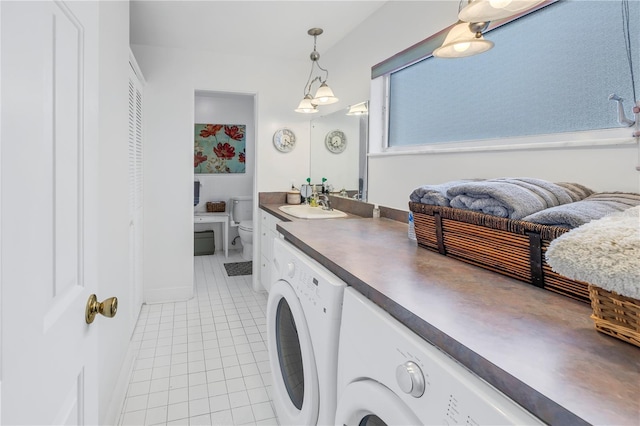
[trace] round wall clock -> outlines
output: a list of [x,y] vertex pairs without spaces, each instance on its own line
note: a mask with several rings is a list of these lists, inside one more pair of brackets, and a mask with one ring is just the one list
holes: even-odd
[[339,130],[334,130],[326,134],[325,140],[325,144],[328,150],[334,153],[340,153],[344,151],[346,147],[347,141],[345,134]]
[[273,136],[273,141],[274,145],[279,151],[284,152],[289,152],[293,150],[295,146],[296,139],[295,135],[291,129],[283,128],[276,131]]

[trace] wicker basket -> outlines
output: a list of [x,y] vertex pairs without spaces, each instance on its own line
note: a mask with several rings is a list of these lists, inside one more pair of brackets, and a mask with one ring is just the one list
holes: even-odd
[[568,229],[497,217],[481,213],[447,207],[425,205],[411,202],[409,206],[413,213],[417,240],[419,246],[534,285],[586,303],[590,301],[587,283],[570,279],[552,271],[545,259],[546,250],[552,240],[568,231]]
[[593,313],[590,317],[594,320],[596,330],[637,346],[640,347],[640,300],[635,299],[623,296],[589,284],[589,292]]
[[213,202],[207,202],[206,205],[207,212],[225,212],[226,207],[226,203],[223,201],[217,201]]

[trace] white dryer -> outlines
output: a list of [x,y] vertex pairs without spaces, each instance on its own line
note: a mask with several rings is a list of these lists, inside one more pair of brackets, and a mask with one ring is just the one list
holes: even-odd
[[315,261],[288,243],[275,238],[272,274],[272,282],[267,305],[267,327],[270,364],[273,378],[273,401],[280,425],[332,425],[335,418],[338,345],[343,295],[346,284]]
[[340,338],[338,382],[338,400],[335,425],[360,425],[542,425],[541,421],[443,352],[418,336],[352,288],[345,290]]

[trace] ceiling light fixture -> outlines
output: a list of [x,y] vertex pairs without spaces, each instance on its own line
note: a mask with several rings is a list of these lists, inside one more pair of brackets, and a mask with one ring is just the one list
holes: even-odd
[[525,11],[545,1],[546,0],[460,0],[459,7],[458,21],[448,33],[442,45],[433,51],[433,56],[441,58],[460,58],[474,55],[488,51],[494,46],[493,42],[484,39],[483,33],[488,27],[491,21],[509,17]]
[[474,0],[469,2],[463,9],[459,11],[458,18],[463,21],[470,22],[491,21],[508,17],[519,13],[538,5],[546,0]]
[[433,56],[441,58],[460,58],[475,55],[489,50],[494,46],[493,42],[484,39],[482,32],[488,26],[488,22],[470,23],[458,21],[448,33],[442,45],[433,51]]
[[[295,111],[302,113],[313,113],[318,112],[317,105],[329,105],[338,102],[338,98],[334,96],[333,92],[327,84],[328,74],[328,70],[321,67],[319,63],[320,55],[316,49],[316,38],[324,32],[321,28],[312,28],[308,30],[308,34],[314,37],[314,49],[310,56],[312,63],[309,76],[303,90],[304,96]],[[314,96],[311,95],[312,85],[316,82],[321,83]],[[324,73],[324,79],[319,75],[313,77],[315,67]]]
[[368,114],[368,110],[367,103],[366,101],[353,105],[351,105],[346,115],[364,115]]

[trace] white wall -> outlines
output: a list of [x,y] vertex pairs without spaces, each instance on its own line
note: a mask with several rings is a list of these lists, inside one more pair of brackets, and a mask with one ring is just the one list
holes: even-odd
[[97,383],[90,384],[99,396],[99,419],[101,424],[113,424],[119,413],[122,394],[117,391],[118,372],[124,367],[129,341],[136,321],[130,317],[131,298],[129,268],[128,164],[128,86],[129,54],[129,3],[119,2],[99,2],[100,20],[99,26],[100,40],[99,134],[98,207],[98,278],[97,295],[99,300],[114,296],[118,297],[121,313],[110,319],[102,318],[93,325],[99,328],[98,372],[99,378]]
[[[172,49],[133,45],[132,48],[147,82],[145,90],[144,225],[145,242],[144,257],[144,275],[145,299],[148,303],[191,298],[193,291],[193,136],[195,91],[226,92],[256,96],[257,127],[255,132],[256,168],[254,195],[260,191],[287,191],[292,181],[303,182],[308,173],[309,143],[309,118],[293,111],[298,102],[301,89],[308,71],[308,60],[293,61],[289,63],[278,60],[237,55],[229,56],[200,51]],[[274,148],[272,141],[273,132],[282,127],[288,127],[296,133],[297,141],[295,149],[289,153],[281,153]]]
[[412,155],[369,158],[370,184],[369,201],[408,211],[408,196],[416,187],[429,183],[439,183],[462,178],[488,178],[504,176],[533,176],[556,182],[569,181],[581,183],[597,191],[624,191],[639,192],[638,174],[635,170],[637,159],[637,147],[622,147],[572,148],[566,149],[464,153],[452,154]]
[[[200,181],[201,185],[200,194],[200,203],[194,207],[194,211],[202,212],[206,211],[206,201],[225,201],[227,212],[230,212],[231,206],[230,197],[240,195],[253,195],[254,172],[255,166],[255,134],[254,95],[249,95],[203,92],[197,92],[195,98],[195,123],[219,124],[246,124],[245,138],[246,144],[246,172],[241,174],[196,174],[195,179]],[[216,253],[222,253],[223,246],[220,228],[221,224],[195,224],[195,231],[214,230]],[[229,227],[229,243],[238,235],[237,227]],[[241,249],[239,239],[235,246],[228,246],[232,248]]]

